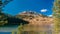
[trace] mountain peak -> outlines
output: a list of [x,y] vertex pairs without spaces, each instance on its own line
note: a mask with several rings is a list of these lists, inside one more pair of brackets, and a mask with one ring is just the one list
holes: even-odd
[[35,11],[22,11],[24,12],[17,14],[20,15],[38,15],[40,14]]

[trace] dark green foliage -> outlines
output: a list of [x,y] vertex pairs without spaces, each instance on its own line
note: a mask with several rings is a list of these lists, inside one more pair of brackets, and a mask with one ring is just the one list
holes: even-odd
[[8,23],[7,17],[4,13],[0,13],[0,25],[4,25],[4,24]]
[[8,22],[8,23],[4,25],[10,26],[13,25],[11,26],[17,25],[21,25],[19,24],[25,25],[23,24],[28,24],[30,22],[17,18],[13,17],[9,17],[7,18]]
[[[0,14],[1,18],[0,16],[0,25],[4,24],[2,25],[6,26],[10,26],[19,25],[22,23],[22,25],[26,24],[30,23],[29,22],[22,19],[17,18],[13,16],[10,17],[3,14]],[[1,23],[1,21],[2,21],[2,22]],[[6,21],[8,22],[5,22]]]
[[56,33],[54,34],[56,34],[60,33],[60,0],[55,0],[53,8],[53,12],[54,24],[54,30]]
[[0,7],[2,5],[2,1],[0,0]]

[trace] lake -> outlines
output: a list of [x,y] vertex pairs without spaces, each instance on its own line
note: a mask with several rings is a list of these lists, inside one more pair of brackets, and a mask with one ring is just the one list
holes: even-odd
[[11,34],[11,32],[0,32],[0,34]]
[[12,31],[17,31],[18,26],[17,25],[15,26],[6,26],[0,27],[0,34],[11,34]]

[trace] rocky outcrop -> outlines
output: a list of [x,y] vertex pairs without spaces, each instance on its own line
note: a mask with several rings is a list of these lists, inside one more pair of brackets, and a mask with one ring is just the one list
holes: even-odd
[[30,32],[31,31],[35,32],[46,31],[50,31],[51,33],[52,29],[53,25],[52,27],[53,23],[53,18],[51,17],[45,16],[41,14],[35,13],[37,12],[27,11],[29,12],[24,12],[20,14],[17,15],[17,17],[27,21],[30,23],[23,26],[23,31]]
[[36,25],[34,24],[45,25],[43,24],[48,25],[52,23],[53,23],[53,18],[51,17],[45,16],[41,14],[39,14],[35,12],[30,11],[28,12],[24,12],[20,14],[17,15],[17,17],[30,22],[29,24],[33,24]]

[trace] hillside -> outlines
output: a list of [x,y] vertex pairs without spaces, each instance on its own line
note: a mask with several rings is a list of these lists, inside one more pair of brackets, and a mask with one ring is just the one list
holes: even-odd
[[[54,26],[52,24],[53,24],[53,18],[52,17],[44,16],[45,15],[39,14],[37,12],[33,12],[33,11],[26,11],[19,14],[15,17],[20,18],[24,20],[29,22],[30,23],[22,26],[23,29],[22,30],[24,31],[22,33],[29,32],[29,33],[32,32],[33,33],[33,32],[45,31],[46,33],[47,31],[51,33],[52,32],[52,27]],[[19,28],[20,29],[21,27]],[[32,31],[33,31],[33,32]]]
[[17,15],[16,17],[24,20],[29,21],[32,25],[32,23],[36,24],[34,23],[45,23],[46,22],[48,24],[54,23],[52,22],[53,18],[51,17],[46,16],[44,15],[36,13],[38,12],[29,11],[25,11],[27,12],[22,12],[22,13]]
[[29,22],[22,19],[17,18],[14,16],[8,14],[2,13],[0,13],[0,26],[9,26],[20,25],[22,22],[23,25],[29,23]]

